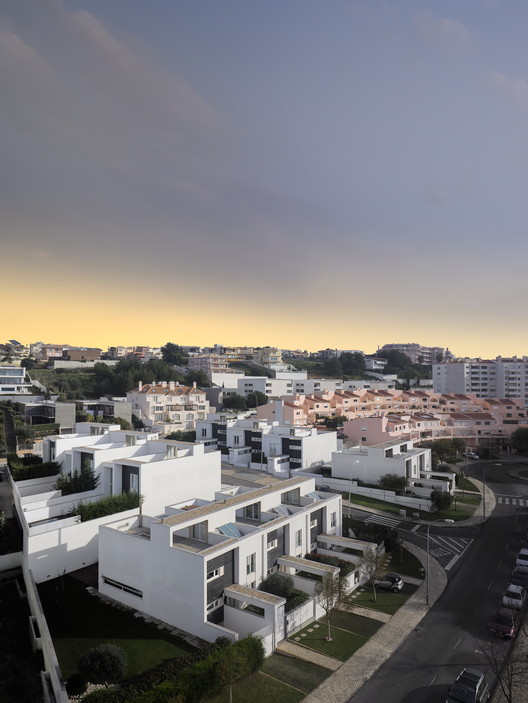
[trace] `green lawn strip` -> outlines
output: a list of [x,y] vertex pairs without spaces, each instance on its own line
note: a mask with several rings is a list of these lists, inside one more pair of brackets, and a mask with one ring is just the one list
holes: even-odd
[[353,592],[352,596],[357,595],[349,599],[349,604],[382,612],[387,614],[392,615],[397,611],[416,590],[417,586],[406,584],[401,592],[395,593],[378,589],[376,591],[376,601],[373,600],[373,591],[368,587],[360,592],[358,591]]
[[456,522],[466,520],[474,515],[474,507],[463,508],[459,503],[455,511],[454,505],[448,510],[442,510],[432,513],[424,513],[420,516],[422,520],[431,522],[440,520],[451,519]]
[[70,577],[65,577],[62,581],[58,579],[53,582],[46,582],[38,587],[63,676],[66,679],[77,670],[78,661],[84,652],[101,643],[117,644],[125,650],[128,660],[128,676],[132,676],[147,670],[169,658],[179,657],[194,650],[184,642],[135,617],[130,613],[105,604],[97,598],[88,594],[83,584]]
[[422,565],[418,558],[405,549],[400,552],[399,547],[390,553],[390,561],[388,565],[388,570],[395,572],[403,576],[407,576],[415,578],[423,578],[423,576],[420,572]]
[[476,485],[470,480],[464,477],[458,476],[457,483],[457,489],[476,493],[480,493],[480,492]]
[[[355,505],[359,505],[376,509],[389,513],[399,514],[401,506],[391,503],[360,495],[352,494],[349,502]],[[344,493],[345,497],[348,497],[348,493]]]
[[481,503],[481,498],[480,494],[476,495],[465,493],[457,493],[456,498],[457,508],[462,504],[477,506]]
[[[305,697],[305,693],[263,673],[258,672],[234,684],[232,688],[233,696],[233,703],[266,703],[298,703]],[[227,686],[220,694],[212,698],[208,699],[208,703],[229,703],[229,689]]]
[[518,475],[524,478],[528,478],[528,469],[523,469],[518,472]]
[[377,632],[379,628],[383,626],[383,622],[367,617],[344,611],[336,610],[331,615],[331,625],[369,638]]
[[315,688],[333,672],[321,666],[301,660],[291,656],[276,652],[266,659],[261,669],[261,673],[264,673],[289,685],[308,693]]
[[[367,637],[333,626],[331,621],[331,631],[332,641],[324,640],[328,632],[326,621],[317,621],[294,635],[291,640],[296,643],[319,652],[327,656],[332,657],[340,661],[345,661],[356,651],[368,641]],[[314,624],[319,624],[319,628],[314,628]],[[307,631],[312,628],[312,632]]]

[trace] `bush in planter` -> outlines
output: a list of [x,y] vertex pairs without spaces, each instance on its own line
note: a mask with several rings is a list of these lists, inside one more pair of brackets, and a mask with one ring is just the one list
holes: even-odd
[[272,573],[260,583],[259,590],[287,599],[290,598],[294,589],[294,582],[292,577],[286,574],[278,573]]
[[301,605],[307,601],[310,600],[310,596],[305,592],[301,590],[297,589],[293,589],[292,595],[287,601],[285,607],[285,612],[287,613],[293,610]]

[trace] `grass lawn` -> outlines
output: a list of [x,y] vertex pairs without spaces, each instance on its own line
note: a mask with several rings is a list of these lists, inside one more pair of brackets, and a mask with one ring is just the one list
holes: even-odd
[[83,584],[70,577],[64,577],[62,590],[60,579],[39,585],[39,591],[64,679],[68,679],[77,669],[78,661],[84,652],[101,643],[115,644],[122,647],[126,652],[128,661],[128,676],[132,676],[147,670],[161,663],[166,659],[177,657],[192,651],[192,647],[123,611],[104,604],[97,598],[88,594]]
[[416,586],[409,584],[405,584],[401,592],[394,593],[376,588],[376,601],[373,600],[373,590],[368,586],[353,592],[352,596],[356,596],[350,598],[350,604],[379,611],[387,614],[392,615],[397,611],[416,590]]
[[331,618],[331,625],[369,638],[377,632],[384,623],[374,619],[343,611],[337,610],[332,613]]
[[290,639],[294,642],[315,650],[323,654],[334,658],[341,661],[345,661],[366,642],[369,638],[363,635],[341,629],[332,624],[332,616],[331,619],[331,631],[332,641],[325,641],[328,630],[325,616],[324,620],[318,621],[298,632]]
[[275,653],[266,659],[261,669],[262,672],[289,685],[308,693],[314,689],[333,672],[332,671],[312,663],[308,663],[297,658],[285,655],[279,653]]
[[474,515],[475,506],[463,506],[459,503],[456,510],[455,510],[453,502],[453,506],[447,510],[439,510],[433,513],[425,513],[421,515],[421,519],[425,521],[436,521],[446,519],[454,520],[456,522],[466,520]]
[[400,552],[399,547],[389,554],[391,558],[388,566],[388,570],[399,574],[402,576],[406,576],[423,579],[423,575],[419,572],[422,567],[421,562],[412,554],[408,550],[404,549]]
[[462,503],[469,505],[478,506],[481,502],[481,498],[480,494],[476,495],[467,493],[456,493],[456,500],[458,507]]
[[459,475],[457,481],[457,489],[477,493],[479,493],[479,490],[474,483],[470,480],[464,477],[464,478]]
[[[305,692],[297,690],[263,673],[258,672],[233,685],[232,689],[233,695],[233,703],[266,703],[299,703],[305,696]],[[208,703],[229,703],[229,689],[227,686],[222,693],[212,698],[208,699]],[[307,672],[311,669],[313,665],[307,663],[306,668]]]
[[[393,513],[399,515],[400,505],[364,496],[357,495],[352,493],[349,502],[355,505],[359,505],[376,509],[389,513]],[[345,498],[348,498],[348,493],[343,493]]]
[[528,469],[523,469],[518,472],[519,476],[526,478],[528,478]]

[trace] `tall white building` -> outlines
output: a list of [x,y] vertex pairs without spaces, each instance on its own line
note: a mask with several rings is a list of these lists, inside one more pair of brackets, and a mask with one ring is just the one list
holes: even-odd
[[524,404],[528,404],[528,356],[505,358],[499,356],[493,360],[468,359],[452,362],[433,364],[433,387],[435,392],[446,393],[473,393],[478,397],[519,398]]

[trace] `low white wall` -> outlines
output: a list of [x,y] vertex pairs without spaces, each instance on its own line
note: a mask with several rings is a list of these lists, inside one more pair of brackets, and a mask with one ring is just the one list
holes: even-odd
[[135,509],[76,524],[63,525],[61,520],[51,524],[56,526],[56,529],[25,536],[26,545],[27,565],[32,570],[34,578],[37,584],[94,563],[98,562],[98,539],[99,527],[108,523],[137,516],[140,509]]
[[56,703],[68,703],[69,699],[64,685],[62,675],[54,648],[53,643],[31,571],[24,564],[23,569],[23,573],[29,607],[31,614],[35,619],[37,624],[40,636],[40,641],[45,669],[49,676],[49,680],[55,699]]
[[286,637],[288,637],[301,629],[312,621],[316,619],[317,605],[315,599],[305,602],[285,615]]
[[21,497],[44,493],[50,491],[58,477],[58,473],[57,475],[39,478],[23,480],[14,482]]
[[355,482],[344,479],[337,479],[303,471],[297,474],[315,478],[317,487],[323,490],[327,487],[332,490],[348,493],[349,491],[353,494],[368,496],[380,500],[393,503],[412,510],[420,510],[430,512],[434,511],[430,500],[426,500],[422,498],[414,498],[410,496],[397,496],[393,491],[363,487],[358,487]]
[[243,638],[258,631],[271,626],[264,615],[261,617],[247,610],[225,605],[224,608],[224,623],[225,627],[238,633]]
[[46,494],[49,498],[29,504],[23,503],[23,508],[28,524],[43,520],[54,518],[58,518],[71,512],[79,502],[90,503],[102,498],[104,494],[97,488],[96,490],[64,496],[59,492],[55,494]]
[[0,572],[7,571],[13,569],[22,567],[23,557],[23,552],[21,551],[5,554],[0,556]]

